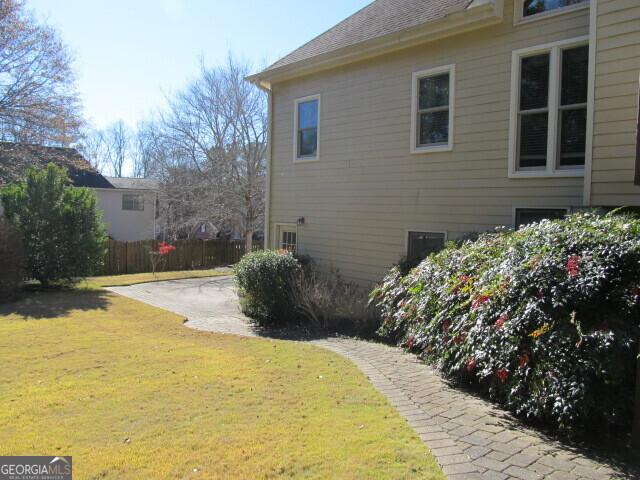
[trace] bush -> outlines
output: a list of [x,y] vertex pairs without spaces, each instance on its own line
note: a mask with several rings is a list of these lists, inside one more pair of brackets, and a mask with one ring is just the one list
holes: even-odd
[[97,206],[95,193],[89,189],[71,187],[65,169],[49,164],[44,170],[29,169],[26,181],[13,184],[5,188],[0,192],[6,216],[20,232],[24,239],[27,273],[45,286],[54,281],[71,281],[76,278],[90,275],[98,272],[104,259],[106,236]]
[[234,268],[235,280],[239,289],[241,306],[244,313],[255,320],[261,325],[272,327],[285,325],[293,322],[296,316],[291,293],[291,287],[294,277],[300,274],[302,267],[296,258],[288,252],[266,250],[253,252],[244,255]]
[[379,324],[379,320],[374,309],[369,307],[366,292],[353,283],[345,281],[338,270],[332,269],[328,272],[320,272],[311,265],[294,278],[294,282],[291,289],[295,311],[299,314],[299,323],[309,329],[317,332],[326,331],[337,332],[368,337],[373,337]]
[[7,220],[0,216],[0,303],[14,299],[18,293],[23,277],[23,258],[22,239],[19,233]]
[[637,344],[640,333],[640,221],[629,216],[602,216],[582,212],[557,221],[545,221],[515,231],[480,235],[479,240],[451,247],[425,260],[404,278],[396,267],[372,293],[372,301],[382,309],[383,323],[379,333],[392,337],[405,347],[420,354],[452,378],[474,385],[490,398],[503,404],[519,416],[551,425],[566,433],[615,430],[627,431],[631,425]]

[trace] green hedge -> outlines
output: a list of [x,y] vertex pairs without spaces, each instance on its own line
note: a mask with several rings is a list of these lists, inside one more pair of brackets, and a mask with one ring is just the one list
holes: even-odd
[[484,234],[476,241],[447,249],[427,259],[404,277],[395,267],[372,294],[372,300],[382,309],[383,321],[380,332],[439,366],[446,375],[463,382],[472,384],[493,400],[501,403],[521,417],[551,425],[568,433],[590,430],[604,432],[609,429],[628,431],[631,425],[637,348],[640,335],[640,220],[627,216],[602,216],[582,212],[557,221],[545,221],[511,232]]
[[302,267],[298,261],[291,253],[279,251],[266,250],[249,253],[243,256],[234,268],[235,280],[239,290],[241,306],[244,313],[255,320],[261,325],[273,327],[288,324],[296,317],[291,291],[292,280],[300,273]]
[[24,254],[21,234],[0,214],[0,303],[14,299],[17,295],[23,279],[24,271]]

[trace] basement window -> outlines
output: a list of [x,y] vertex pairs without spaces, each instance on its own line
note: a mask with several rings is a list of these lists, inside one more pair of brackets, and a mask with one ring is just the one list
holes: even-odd
[[422,260],[431,254],[438,252],[444,248],[446,237],[445,233],[441,232],[432,232],[410,231],[409,230],[407,240],[407,260],[411,262]]
[[515,228],[518,229],[522,226],[534,223],[538,223],[545,219],[551,220],[564,218],[567,214],[568,210],[567,208],[516,208],[515,213]]

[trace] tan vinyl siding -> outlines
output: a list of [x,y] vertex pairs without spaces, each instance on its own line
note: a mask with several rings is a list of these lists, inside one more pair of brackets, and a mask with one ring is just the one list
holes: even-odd
[[[271,227],[277,223],[295,223],[299,217],[305,217],[305,224],[298,227],[298,251],[310,255],[323,264],[336,266],[350,279],[365,282],[378,281],[388,268],[405,254],[407,230],[446,232],[450,240],[468,233],[489,230],[499,225],[513,225],[513,207],[573,207],[582,205],[583,178],[508,178],[508,153],[511,57],[513,50],[588,35],[589,11],[585,9],[520,25],[513,26],[513,4],[507,0],[503,24],[290,81],[273,85],[273,139],[270,214]],[[413,72],[455,63],[455,110],[453,151],[410,154],[411,86]],[[321,94],[320,160],[306,164],[293,163],[293,131],[294,99],[315,94]]]
[[598,206],[640,205],[640,186],[633,185],[634,166],[636,153],[636,134],[638,111],[638,96],[640,69],[640,2],[636,0],[598,0],[596,46],[593,158],[591,204]]

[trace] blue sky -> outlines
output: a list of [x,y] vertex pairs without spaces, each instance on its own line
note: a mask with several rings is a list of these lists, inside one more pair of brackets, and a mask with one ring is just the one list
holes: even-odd
[[270,63],[309,40],[370,2],[365,0],[93,0],[28,0],[27,4],[39,18],[54,26],[73,52],[79,87],[87,117],[98,129],[121,118],[131,127],[163,104],[165,95],[174,91],[196,76],[201,57],[207,65],[216,65],[224,62],[229,51],[257,66]]

